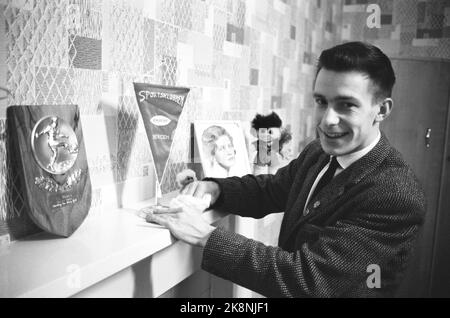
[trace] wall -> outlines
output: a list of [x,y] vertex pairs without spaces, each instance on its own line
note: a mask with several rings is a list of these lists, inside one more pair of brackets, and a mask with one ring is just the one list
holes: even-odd
[[294,142],[299,145],[306,136],[312,137],[311,126],[300,125],[300,117],[307,117],[311,124],[310,91],[314,65],[318,52],[336,43],[340,33],[342,1],[283,0],[207,0],[103,1],[76,0],[64,1],[0,0],[0,86],[6,86],[14,95],[0,102],[0,234],[11,234],[12,240],[37,231],[27,219],[20,198],[13,200],[14,187],[6,187],[16,178],[7,161],[5,119],[6,107],[10,105],[53,104],[79,104],[93,189],[93,200],[90,214],[107,213],[113,207],[154,196],[154,175],[151,154],[132,88],[132,81],[140,81],[192,87],[179,123],[165,179],[162,183],[163,193],[175,189],[174,175],[187,165],[189,149],[189,124],[195,119],[237,119],[247,123],[258,112],[278,111],[285,123],[294,127]]
[[[8,105],[45,104],[79,104],[82,115],[91,177],[94,187],[91,214],[103,212],[126,202],[154,196],[154,178],[151,154],[131,86],[132,81],[139,81],[188,86],[192,89],[181,118],[163,186],[163,193],[174,189],[173,176],[186,166],[189,144],[189,123],[197,119],[235,119],[247,122],[258,112],[267,112],[272,108],[281,115],[285,123],[293,126],[294,142],[299,150],[313,135],[310,92],[314,63],[320,50],[334,44],[339,39],[369,41],[379,46],[391,56],[450,58],[450,2],[442,0],[373,0],[320,1],[240,0],[102,1],[12,1],[0,0],[0,85],[12,90],[14,96],[0,101],[0,235],[12,232],[12,239],[37,231],[27,220],[19,197],[13,200],[14,187],[8,187],[16,177],[7,162],[5,112]],[[368,28],[368,4],[379,4],[381,11],[380,28]]]
[[[312,110],[310,93],[315,62],[320,51],[343,40],[364,40],[379,45],[389,56],[450,58],[450,2],[443,0],[344,0],[332,1],[310,0],[156,0],[152,1],[24,0],[0,0],[0,85],[12,91],[14,96],[0,101],[0,244],[10,236],[13,240],[38,231],[27,218],[22,203],[13,186],[16,175],[9,167],[6,145],[7,137],[5,117],[7,106],[34,104],[78,104],[80,108],[93,190],[93,200],[90,215],[109,213],[112,208],[134,201],[145,199],[154,195],[154,175],[151,154],[131,85],[133,81],[189,86],[191,91],[179,124],[163,187],[163,193],[175,189],[174,175],[187,165],[189,144],[189,124],[195,119],[237,119],[247,123],[258,112],[278,111],[285,123],[292,125],[297,152],[313,137]],[[280,220],[276,218],[259,221],[259,239],[269,244],[276,235],[274,224]],[[367,27],[369,4],[379,4],[381,11],[380,28]],[[166,296],[174,296],[177,292],[171,289]]]
[[[388,56],[409,58],[413,57],[426,58],[437,58],[450,59],[450,1],[445,0],[346,0],[343,7],[342,36],[343,41],[354,40],[364,40],[380,47]],[[375,22],[370,16],[373,11],[368,5],[378,5],[381,14],[379,27],[369,28],[366,21]]]

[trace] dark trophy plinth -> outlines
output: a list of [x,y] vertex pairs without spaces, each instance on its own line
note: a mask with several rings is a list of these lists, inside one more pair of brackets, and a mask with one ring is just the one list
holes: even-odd
[[19,177],[15,186],[21,195],[31,218],[35,224],[47,232],[66,237],[70,236],[81,224],[87,215],[91,204],[91,185],[88,168],[79,111],[77,105],[57,106],[12,106],[7,109],[9,144],[8,148],[11,156],[11,168],[14,169],[13,173]]

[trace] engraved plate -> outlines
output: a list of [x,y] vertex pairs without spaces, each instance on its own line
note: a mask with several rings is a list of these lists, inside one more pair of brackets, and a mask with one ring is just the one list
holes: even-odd
[[56,116],[47,116],[38,121],[33,130],[31,137],[32,138],[31,142],[33,154],[40,167],[46,171],[53,174],[63,174],[71,168],[77,159],[78,151],[78,142],[75,134],[72,128],[62,119]]

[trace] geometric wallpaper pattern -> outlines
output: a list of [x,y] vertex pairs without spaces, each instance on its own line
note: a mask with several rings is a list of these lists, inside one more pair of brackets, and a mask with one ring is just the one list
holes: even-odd
[[[6,107],[10,105],[79,104],[86,143],[97,141],[97,147],[87,147],[90,176],[93,183],[92,211],[106,202],[106,187],[152,176],[153,165],[148,141],[133,91],[133,81],[191,87],[190,91],[174,137],[174,144],[162,186],[163,193],[175,190],[174,177],[188,163],[190,122],[200,119],[234,119],[248,124],[256,113],[278,112],[285,125],[291,125],[296,152],[313,138],[311,90],[315,64],[320,51],[342,41],[355,39],[373,42],[393,55],[449,58],[450,22],[450,6],[447,1],[386,0],[370,1],[381,6],[381,29],[369,29],[366,24],[368,2],[359,0],[137,0],[0,0],[0,86],[8,88],[13,96],[0,100],[0,235],[10,234],[12,240],[36,232],[21,205],[22,198],[12,185],[15,177],[9,168],[7,151]],[[103,125],[107,132],[104,140],[95,132],[96,124]],[[104,178],[109,173],[112,179]]]
[[[342,36],[343,40],[363,40],[373,43],[383,49],[389,56],[404,57],[437,58],[450,59],[450,1],[446,0],[369,0],[346,0],[343,9],[343,29]],[[366,10],[368,4],[378,4],[381,11],[380,28],[369,28],[365,25],[368,14]]]
[[[107,182],[101,182],[104,175],[109,172],[114,176],[110,182],[118,184],[151,175],[153,167],[148,141],[134,95],[132,81],[160,84],[191,87],[174,139],[174,144],[162,186],[163,193],[176,189],[173,176],[188,163],[190,123],[197,119],[235,119],[247,122],[258,112],[278,111],[283,120],[292,127],[300,127],[300,116],[290,116],[305,107],[303,114],[311,116],[311,111],[306,109],[306,94],[309,90],[314,61],[321,49],[336,44],[339,32],[324,34],[324,25],[334,25],[337,32],[340,21],[342,1],[292,1],[270,0],[261,1],[227,0],[203,0],[103,1],[98,0],[16,1],[0,0],[0,85],[8,88],[14,95],[0,102],[0,234],[10,233],[12,239],[29,234],[34,230],[27,219],[21,203],[21,198],[15,189],[7,186],[14,178],[10,170],[6,150],[5,109],[10,105],[57,104],[77,104],[80,108],[86,144],[95,139],[87,123],[97,120],[103,121],[108,133],[107,140],[109,151],[88,153],[88,162],[93,183],[92,210],[106,200],[103,193]],[[305,134],[305,128],[294,132],[295,141],[300,142]],[[104,103],[105,98],[114,99],[113,103]]]

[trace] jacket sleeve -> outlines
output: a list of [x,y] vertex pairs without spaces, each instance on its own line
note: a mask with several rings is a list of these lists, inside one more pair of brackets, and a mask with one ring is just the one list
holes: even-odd
[[298,158],[292,161],[286,166],[279,169],[275,175],[247,175],[242,177],[218,178],[206,178],[202,180],[214,181],[220,185],[221,193],[217,201],[211,208],[220,209],[235,214],[246,217],[261,218],[271,213],[284,212],[287,200],[294,178],[308,151],[313,143],[310,143],[299,156]]
[[405,262],[410,255],[415,237],[422,220],[423,207],[415,201],[407,200],[400,202],[397,197],[395,202],[390,195],[367,201],[356,209],[348,218],[340,220],[330,226],[316,228],[318,239],[298,244],[292,253],[277,247],[268,246],[235,233],[231,233],[219,228],[214,231],[207,242],[203,255],[202,268],[218,276],[269,297],[317,297],[362,296],[366,297],[380,291],[367,288],[366,282],[369,275],[368,265],[375,264],[380,267],[382,289],[385,293],[396,286],[384,285],[383,276],[386,282],[392,282],[394,276],[401,274],[404,270]]

